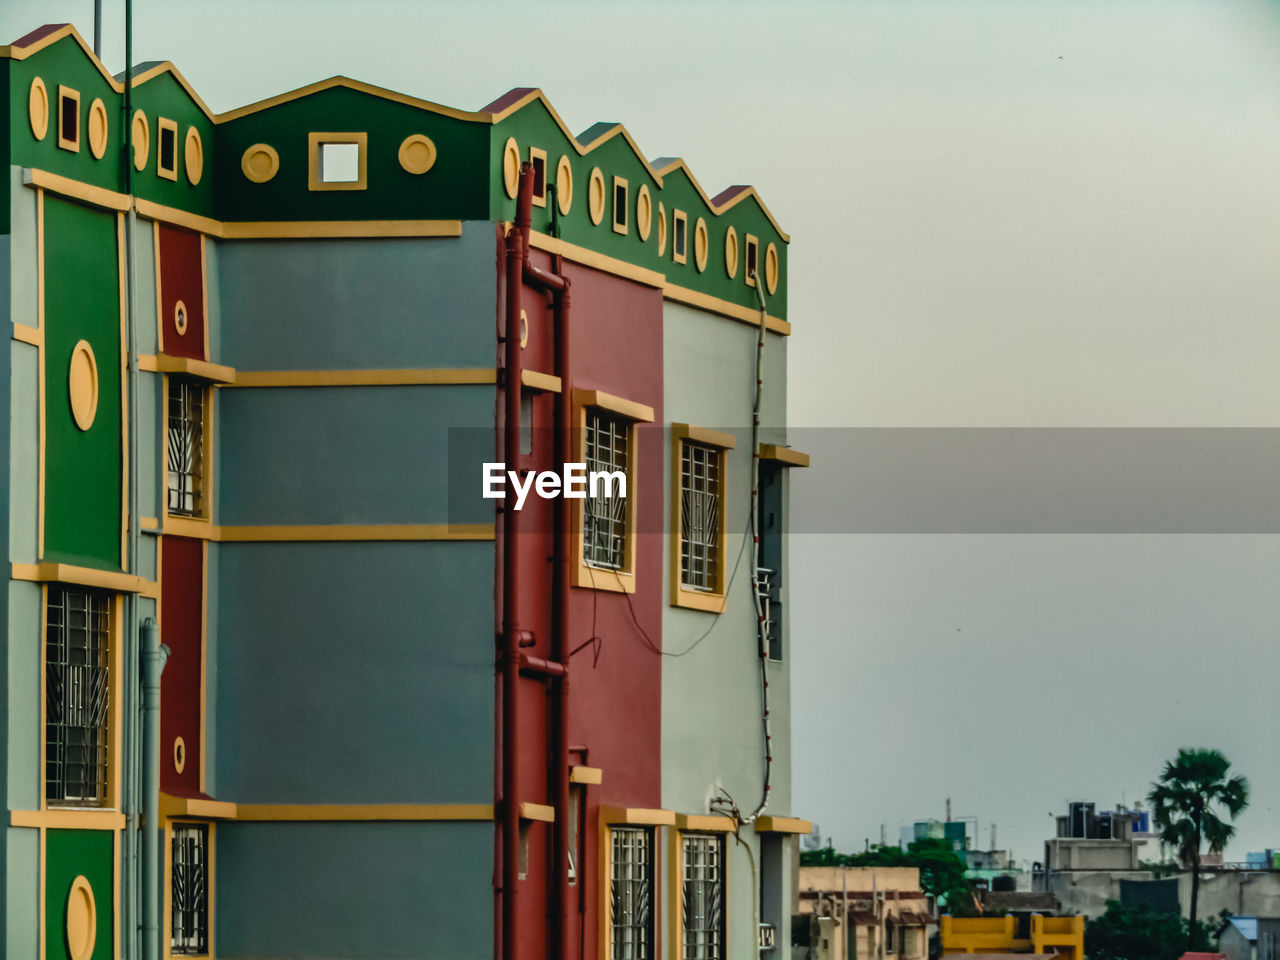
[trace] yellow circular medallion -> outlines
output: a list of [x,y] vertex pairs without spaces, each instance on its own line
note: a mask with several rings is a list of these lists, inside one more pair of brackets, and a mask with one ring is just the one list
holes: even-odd
[[150,129],[146,114],[141,110],[136,110],[133,116],[131,127],[131,137],[133,152],[133,161],[136,170],[140,171],[146,168],[149,155],[150,137]]
[[437,148],[431,139],[421,134],[414,134],[404,139],[400,146],[398,153],[399,163],[406,172],[416,175],[424,174],[430,170],[436,161],[437,157]]
[[197,185],[201,180],[203,168],[203,149],[201,137],[195,127],[189,127],[185,136],[184,153],[186,175],[192,185]]
[[514,199],[517,195],[519,187],[520,154],[517,142],[514,138],[508,138],[504,146],[502,168],[502,172],[505,190],[508,196]]
[[600,224],[604,215],[606,196],[605,180],[602,172],[599,167],[594,167],[590,174],[588,194],[589,214],[591,221],[594,225]]
[[95,356],[88,342],[82,339],[73,348],[68,375],[69,401],[74,421],[80,430],[87,431],[93,424],[98,403],[99,383]]
[[47,89],[41,77],[36,77],[31,84],[29,92],[29,120],[32,132],[37,140],[43,140],[47,133],[49,120],[49,99]]
[[96,905],[92,888],[86,877],[80,875],[73,880],[68,896],[65,914],[65,931],[69,957],[73,960],[88,960],[92,956],[96,940]]

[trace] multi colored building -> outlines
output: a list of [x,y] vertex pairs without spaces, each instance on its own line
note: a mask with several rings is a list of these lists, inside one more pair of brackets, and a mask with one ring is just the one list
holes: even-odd
[[[2,377],[9,588],[5,595],[0,779],[9,812],[0,867],[4,956],[86,959],[156,956],[642,958],[788,957],[794,837],[809,825],[790,816],[787,472],[809,461],[786,445],[787,237],[751,187],[709,196],[680,159],[647,160],[622,125],[599,124],[574,137],[539,90],[517,89],[477,112],[460,111],[339,77],[216,116],[168,62],[111,76],[70,26],[52,25],[0,49],[6,109],[2,294],[13,327]],[[524,475],[576,462],[626,479],[579,499],[485,499],[482,465],[496,460]]]

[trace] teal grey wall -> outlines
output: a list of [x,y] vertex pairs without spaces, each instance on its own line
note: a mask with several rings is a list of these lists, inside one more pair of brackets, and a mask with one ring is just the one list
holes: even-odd
[[493,224],[466,223],[462,238],[321,240],[279,240],[222,242],[215,257],[219,278],[218,304],[222,315],[218,361],[244,370],[493,367],[495,355],[497,238]]
[[219,958],[388,958],[433,957],[468,960],[492,957],[492,824],[488,822],[356,822],[348,823],[226,823],[217,825],[216,848],[215,950]]
[[493,794],[493,550],[490,542],[221,544],[218,551],[217,778],[219,797],[240,802],[321,803],[491,803]]
[[493,502],[481,500],[478,464],[470,497],[454,500],[455,511],[448,510],[450,430],[492,438],[496,388],[490,385],[408,386],[223,389],[219,391],[217,417],[215,518],[220,524],[415,523],[493,523]]
[[[684,652],[714,624],[714,629],[687,656],[663,657],[662,718],[662,807],[686,814],[703,814],[719,788],[729,792],[745,816],[759,803],[764,780],[761,690],[751,575],[752,547],[747,541],[721,615],[672,607],[667,595],[663,623],[663,651]],[[668,428],[673,421],[733,433],[737,445],[727,455],[726,569],[731,574],[745,542],[750,514],[751,432],[757,328],[668,301],[664,308],[664,413]],[[731,836],[725,846],[729,865],[729,940],[731,953],[750,952],[755,937],[753,903],[760,889],[761,843],[752,826],[742,826],[738,835],[750,848],[750,856]],[[774,761],[767,813],[790,816],[790,638],[784,626],[783,661],[768,663]],[[786,438],[786,338],[771,334],[766,337],[761,442],[779,442]],[[673,478],[672,445],[665,445],[664,502],[669,513]],[[778,878],[777,893],[789,914],[789,868]],[[779,957],[789,957],[789,928],[778,929]],[[664,551],[664,591],[670,592],[670,554]]]

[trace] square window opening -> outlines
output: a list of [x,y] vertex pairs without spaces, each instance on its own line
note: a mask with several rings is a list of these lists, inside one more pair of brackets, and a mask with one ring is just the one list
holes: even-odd
[[360,145],[355,143],[320,143],[319,148],[319,169],[321,183],[354,183],[360,180]]
[[48,589],[46,612],[45,698],[46,702],[46,800],[53,805],[105,806],[108,801],[109,723],[111,704],[110,681],[110,595],[102,592],[51,585]]
[[613,228],[616,233],[627,234],[629,227],[628,205],[629,201],[629,183],[626,179],[619,177],[614,177],[613,186]]
[[177,955],[202,955],[208,952],[209,912],[208,908],[209,872],[209,829],[207,824],[178,823],[173,826],[171,845],[171,953]]
[[673,211],[673,224],[672,247],[674,263],[687,263],[687,215],[682,211]]
[[157,160],[159,173],[169,179],[176,179],[177,169],[177,132],[176,123],[161,119],[158,123],[158,132],[159,136]]
[[748,285],[754,285],[757,278],[758,264],[758,255],[759,243],[756,237],[749,235],[746,238],[746,278]]
[[532,166],[534,175],[532,193],[532,197],[535,205],[542,206],[546,205],[547,185],[546,171],[547,167],[546,152],[542,149],[530,147],[530,162]]
[[58,143],[60,147],[74,151],[79,151],[80,109],[80,97],[79,92],[60,87],[58,101]]

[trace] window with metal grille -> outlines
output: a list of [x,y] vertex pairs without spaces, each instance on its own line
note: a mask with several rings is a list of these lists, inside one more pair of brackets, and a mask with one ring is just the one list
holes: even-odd
[[204,424],[205,386],[198,382],[172,377],[169,381],[168,412],[168,508],[170,513],[191,516],[201,516],[204,509]]
[[110,594],[51,585],[48,590],[46,627],[46,799],[51,803],[98,806],[108,803],[107,785],[108,759]]
[[681,579],[683,586],[696,590],[712,592],[719,590],[721,481],[722,451],[718,448],[685,440],[681,445]]
[[611,922],[612,960],[649,960],[653,956],[652,901],[653,874],[652,835],[648,828],[612,827],[611,832]]
[[[615,570],[624,570],[627,559],[627,536],[628,500],[615,485],[605,482],[589,484],[584,504],[584,562],[587,566]],[[627,474],[629,457],[630,421],[600,409],[587,409],[586,414],[586,445],[585,458],[588,475],[599,472]]]
[[208,900],[209,870],[208,846],[209,836],[207,824],[174,824],[171,849],[171,953],[185,955],[208,953]]
[[723,901],[724,887],[723,838],[715,835],[686,834],[682,838],[683,886],[683,960],[723,960]]

